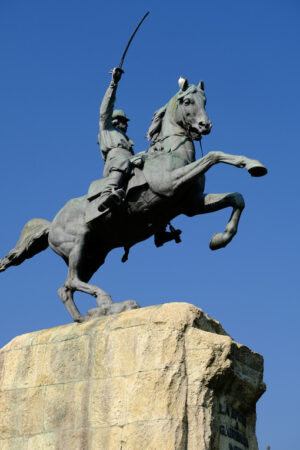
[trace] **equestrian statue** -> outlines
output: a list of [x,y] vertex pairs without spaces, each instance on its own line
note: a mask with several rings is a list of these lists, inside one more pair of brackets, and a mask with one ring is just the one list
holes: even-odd
[[[240,218],[245,205],[243,197],[239,192],[217,194],[205,193],[205,173],[216,164],[223,163],[247,170],[251,176],[258,177],[265,175],[268,171],[259,161],[218,151],[212,151],[198,159],[195,158],[194,141],[201,141],[202,136],[210,133],[212,125],[205,110],[206,100],[203,80],[195,85],[180,77],[179,90],[166,105],[155,112],[147,135],[150,145],[147,151],[133,154],[133,142],[126,134],[129,120],[123,110],[114,110],[118,84],[123,74],[122,64],[131,41],[148,12],[136,28],[123,54],[120,65],[111,71],[112,79],[103,99],[100,109],[100,127],[98,141],[105,164],[102,178],[91,183],[88,194],[71,200],[59,211],[52,222],[38,218],[31,219],[24,227],[15,248],[0,260],[0,271],[19,264],[50,246],[68,265],[67,279],[57,293],[75,322],[82,322],[93,316],[111,314],[139,307],[138,303],[132,300],[114,303],[110,295],[99,287],[88,283],[91,277],[105,261],[107,254],[116,247],[123,247],[125,251],[122,261],[127,261],[129,249],[134,245],[154,235],[155,245],[160,246],[173,239],[179,243],[181,230],[175,230],[170,223],[172,219],[181,214],[191,217],[196,215],[217,211],[228,207],[232,208],[231,215],[223,233],[215,233],[210,240],[210,249],[216,250],[226,246],[236,235]],[[85,318],[76,307],[73,297],[76,290],[95,296],[97,306]]]
[[[19,264],[50,246],[52,250],[62,257],[68,266],[68,276],[58,293],[74,321],[79,322],[86,320],[76,307],[73,297],[76,290],[95,296],[98,307],[99,314],[109,314],[138,307],[137,303],[133,301],[114,303],[110,295],[97,286],[89,284],[89,280],[104,262],[107,255],[113,248],[124,247],[127,256],[130,247],[164,230],[173,218],[181,214],[191,217],[200,214],[208,213],[231,207],[232,213],[223,233],[217,233],[212,236],[209,248],[216,250],[226,246],[230,242],[237,232],[239,220],[245,205],[243,197],[239,192],[217,194],[205,193],[205,174],[214,164],[225,163],[246,170],[255,178],[266,174],[267,170],[259,161],[218,151],[211,151],[199,159],[195,159],[194,141],[200,141],[202,136],[210,133],[212,125],[205,111],[206,99],[203,80],[197,85],[189,84],[187,79],[180,78],[178,91],[167,104],[155,112],[147,137],[150,143],[148,151],[133,155],[132,142],[126,135],[126,127],[120,128],[120,121],[127,122],[125,114],[119,111],[100,116],[100,144],[105,163],[103,178],[92,183],[87,195],[70,200],[58,213],[52,221],[36,218],[29,221],[24,227],[16,247],[0,260],[0,272],[11,266]],[[112,83],[117,83],[120,78],[120,70],[114,69]],[[109,120],[101,129],[101,124]],[[170,231],[176,236],[176,230]]]

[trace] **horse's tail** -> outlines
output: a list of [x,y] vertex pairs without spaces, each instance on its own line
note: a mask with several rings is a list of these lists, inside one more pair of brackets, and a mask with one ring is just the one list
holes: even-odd
[[14,248],[5,256],[0,260],[0,272],[5,270],[9,267],[13,265],[17,265],[21,264],[24,260],[32,257],[38,253],[44,250],[49,246],[48,239],[49,228],[51,223],[47,220],[43,219],[35,218],[27,222],[22,231],[19,240]]

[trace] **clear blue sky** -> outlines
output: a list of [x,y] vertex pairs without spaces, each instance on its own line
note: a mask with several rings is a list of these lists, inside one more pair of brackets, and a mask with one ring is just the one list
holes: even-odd
[[[180,74],[195,83],[205,79],[208,114],[214,125],[211,134],[203,139],[204,152],[215,149],[260,159],[270,170],[266,178],[253,179],[246,172],[224,164],[212,168],[207,176],[206,192],[242,192],[247,202],[237,237],[226,249],[212,252],[207,248],[211,235],[224,229],[229,214],[229,210],[195,218],[178,217],[173,224],[183,230],[183,244],[170,243],[159,249],[155,248],[152,239],[133,248],[127,264],[121,264],[122,249],[114,250],[92,281],[111,293],[115,301],[133,298],[143,306],[165,302],[184,301],[193,303],[218,320],[237,341],[264,355],[267,392],[259,401],[257,431],[261,450],[270,444],[272,450],[296,449],[299,444],[299,169],[299,32],[300,6],[297,0],[210,1],[116,1],[74,0],[14,1],[2,0],[0,6],[0,40],[1,62],[0,93],[1,157],[1,225],[0,252],[2,257],[14,246],[25,222],[34,217],[51,219],[68,199],[86,193],[90,182],[102,175],[103,164],[96,144],[98,129],[98,108],[110,78],[107,71],[118,64],[129,36],[139,20],[149,8],[151,13],[129,49],[118,93],[118,107],[125,109],[131,120],[128,132],[139,151],[147,147],[145,135],[154,111],[167,102],[177,90],[177,81]],[[68,273],[63,261],[49,250],[0,275],[1,315],[0,346],[17,335],[70,322],[70,318],[56,293]],[[79,306],[83,312],[95,306],[92,297],[77,295]]]

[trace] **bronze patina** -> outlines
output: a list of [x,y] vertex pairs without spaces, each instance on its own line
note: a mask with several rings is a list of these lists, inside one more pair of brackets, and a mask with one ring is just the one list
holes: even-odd
[[99,198],[110,182],[109,175],[92,183],[87,195],[70,200],[58,213],[52,222],[42,219],[32,219],[24,227],[16,247],[0,260],[0,271],[4,271],[10,266],[19,264],[50,246],[58,255],[62,257],[69,267],[67,279],[58,292],[60,297],[74,321],[81,322],[85,320],[74,303],[73,296],[75,291],[82,291],[95,297],[98,307],[98,314],[110,314],[140,306],[134,301],[114,303],[108,293],[96,286],[89,284],[90,278],[104,262],[108,253],[117,246],[127,249],[161,231],[172,219],[181,214],[189,216],[217,211],[231,206],[232,213],[223,233],[214,234],[210,242],[210,248],[214,250],[224,247],[230,242],[237,232],[239,220],[244,208],[244,197],[238,192],[218,194],[205,193],[205,173],[216,164],[223,163],[246,169],[253,177],[264,176],[268,171],[259,161],[218,151],[212,151],[196,160],[194,142],[209,134],[212,125],[205,111],[206,96],[204,90],[204,84],[201,80],[198,85],[189,84],[187,79],[180,78],[178,91],[165,106],[156,111],[148,132],[150,144],[148,151],[132,156],[130,151],[127,178],[122,185],[124,195],[118,203],[113,204],[105,215],[98,214]]

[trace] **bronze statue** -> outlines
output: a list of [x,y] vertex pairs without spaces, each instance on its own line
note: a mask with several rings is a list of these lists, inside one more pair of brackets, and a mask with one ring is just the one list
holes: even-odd
[[[117,89],[123,70],[118,67],[112,70],[112,79],[101,103],[100,112],[98,143],[100,146],[102,156],[105,162],[103,177],[108,177],[105,188],[102,191],[97,202],[98,215],[94,205],[91,211],[92,215],[86,217],[87,223],[94,219],[106,214],[114,207],[120,205],[125,195],[124,186],[128,180],[132,166],[142,164],[140,157],[132,158],[134,156],[133,147],[134,143],[126,134],[129,120],[123,110],[114,110]],[[165,227],[155,233],[155,244],[158,248],[170,240],[174,239],[177,243],[181,241],[179,236],[182,230],[175,230],[170,223],[170,231],[166,231]],[[122,260],[124,263],[127,259],[127,251]]]
[[120,204],[123,198],[125,193],[122,188],[128,178],[130,169],[130,159],[134,154],[133,147],[134,143],[126,134],[129,120],[122,110],[114,110],[117,86],[123,72],[119,67],[112,70],[112,80],[104,96],[100,109],[100,114],[98,143],[100,146],[102,156],[105,162],[103,176],[108,178],[105,189],[102,191],[99,199],[98,208],[102,215],[109,212],[111,204]]
[[[244,207],[244,201],[241,193],[204,194],[205,174],[214,164],[225,163],[240,168],[246,168],[251,175],[256,177],[265,175],[268,171],[260,162],[243,156],[236,156],[217,151],[213,151],[195,161],[194,141],[211,132],[211,124],[205,110],[206,99],[202,80],[198,85],[189,84],[187,79],[180,78],[178,91],[169,102],[155,113],[147,135],[151,143],[148,151],[132,156],[128,171],[122,181],[115,184],[115,192],[122,186],[124,193],[117,205],[114,200],[106,213],[99,216],[99,203],[105,192],[113,192],[110,168],[107,176],[91,184],[88,194],[71,200],[60,210],[52,222],[42,219],[32,219],[25,226],[16,247],[0,260],[0,271],[4,271],[10,266],[19,264],[50,246],[56,253],[62,257],[69,267],[67,279],[58,292],[60,297],[75,322],[81,322],[85,320],[76,307],[73,297],[75,291],[81,291],[93,295],[96,299],[99,314],[110,314],[139,306],[135,301],[113,303],[110,295],[98,287],[88,283],[91,277],[104,262],[107,254],[115,247],[124,247],[127,253],[130,247],[162,230],[175,217],[180,214],[191,216],[215,211],[228,207],[232,207],[232,213],[223,233],[214,234],[210,242],[210,249],[215,250],[226,246],[236,234],[240,217]],[[131,153],[128,144],[126,159]]]
[[[112,79],[101,103],[100,112],[98,141],[105,164],[103,176],[108,178],[106,186],[102,191],[97,205],[100,212],[98,216],[106,214],[110,211],[110,206],[121,203],[125,193],[122,187],[128,176],[130,169],[130,157],[134,155],[133,148],[134,143],[126,134],[129,120],[123,110],[114,110],[114,106],[118,84],[124,72],[122,68],[128,49],[136,33],[150,12],[148,11],[142,18],[132,34],[123,53],[119,66],[112,70]],[[92,219],[87,216],[87,222]]]

